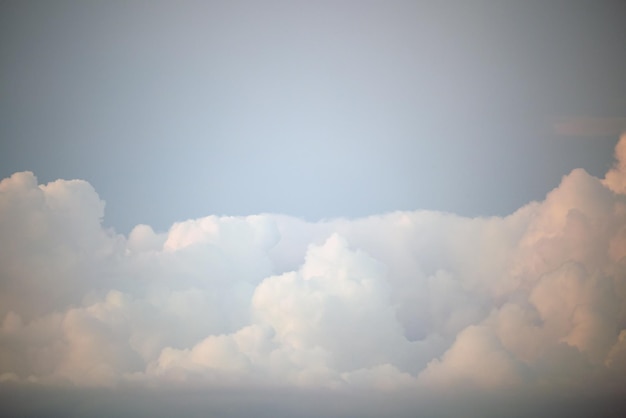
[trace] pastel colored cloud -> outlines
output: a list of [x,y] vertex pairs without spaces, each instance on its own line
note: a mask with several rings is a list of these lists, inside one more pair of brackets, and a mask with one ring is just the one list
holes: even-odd
[[167,232],[155,232],[149,225],[138,225],[127,237],[103,228],[104,204],[88,182],[73,180],[39,185],[31,172],[16,173],[0,182],[0,381],[27,382],[56,387],[67,385],[98,387],[170,385],[240,388],[286,387],[420,392],[460,387],[485,391],[507,388],[546,388],[559,391],[583,391],[590,385],[614,391],[623,390],[618,377],[626,375],[626,142],[624,136],[616,148],[616,163],[603,180],[576,169],[540,202],[532,202],[506,217],[468,218],[437,212],[398,212],[358,219],[341,219],[311,223],[281,215],[264,214],[246,217],[208,217],[176,223]]

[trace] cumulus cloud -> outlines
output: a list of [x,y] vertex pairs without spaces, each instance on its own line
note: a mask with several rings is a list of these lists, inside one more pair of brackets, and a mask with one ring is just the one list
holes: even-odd
[[626,133],[624,133],[621,138],[616,147],[615,152],[616,161],[613,168],[606,174],[605,181],[605,185],[616,193],[622,194],[626,194]]
[[39,185],[31,172],[16,173],[0,182],[0,381],[59,387],[74,385],[82,387],[151,387],[306,388],[310,390],[359,390],[390,393],[425,393],[463,388],[476,391],[537,389],[581,393],[590,388],[622,393],[626,366],[626,137],[622,137],[616,149],[616,163],[603,180],[576,169],[540,202],[532,202],[506,217],[468,218],[437,212],[397,212],[353,220],[341,219],[312,223],[282,215],[265,214],[245,217],[208,217],[176,223],[166,232],[157,232],[147,225],[137,225],[127,237],[101,227],[105,205],[88,182],[72,180]]

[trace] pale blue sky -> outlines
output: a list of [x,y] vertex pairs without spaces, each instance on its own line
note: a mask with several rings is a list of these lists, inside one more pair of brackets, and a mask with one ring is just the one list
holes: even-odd
[[315,2],[116,2],[18,2],[2,2],[0,14],[0,177],[6,177],[15,171],[32,170],[42,183],[59,178],[87,179],[107,203],[105,223],[124,233],[140,222],[165,230],[173,221],[212,214],[236,215],[278,211],[311,220],[339,216],[353,217],[401,209],[435,209],[469,215],[507,214],[532,199],[541,199],[571,168],[582,167],[599,176],[608,168],[616,138],[556,138],[551,131],[552,118],[565,115],[618,116],[626,106],[624,5],[619,2],[467,2],[403,2],[363,1]]

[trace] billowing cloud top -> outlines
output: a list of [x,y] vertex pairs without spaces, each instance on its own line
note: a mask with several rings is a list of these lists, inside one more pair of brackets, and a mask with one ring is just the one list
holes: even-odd
[[176,223],[164,234],[140,224],[126,237],[100,226],[105,206],[88,182],[72,180],[39,185],[31,172],[16,173],[0,182],[0,381],[53,386],[224,387],[228,388],[291,387],[331,390],[440,391],[461,388],[483,391],[511,389],[576,393],[593,390],[619,394],[626,376],[626,135],[616,149],[617,162],[603,180],[591,176],[582,170],[574,170],[541,202],[533,202],[504,218],[466,218],[438,212],[399,212],[353,220],[339,219],[311,224],[288,216],[266,214],[246,217],[208,217]]

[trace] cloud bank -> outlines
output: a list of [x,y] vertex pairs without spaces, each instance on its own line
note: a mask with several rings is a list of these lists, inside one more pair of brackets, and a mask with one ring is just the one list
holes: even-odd
[[105,206],[88,182],[59,180],[40,186],[32,172],[18,172],[0,182],[0,380],[5,387],[70,388],[200,389],[250,391],[267,390],[336,393],[374,393],[389,396],[459,393],[506,393],[578,395],[589,393],[623,395],[626,372],[626,139],[624,135],[616,148],[616,163],[603,180],[575,169],[541,202],[532,202],[506,217],[470,218],[430,211],[399,212],[352,220],[339,219],[310,223],[284,215],[266,214],[244,217],[207,217],[175,223],[167,232],[156,232],[148,225],[137,225],[127,237],[101,227]]

